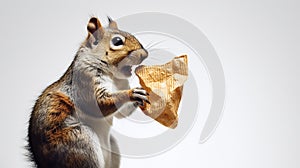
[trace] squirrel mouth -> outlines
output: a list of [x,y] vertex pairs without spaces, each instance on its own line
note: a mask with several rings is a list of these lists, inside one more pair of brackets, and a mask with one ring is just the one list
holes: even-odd
[[146,50],[142,49],[138,49],[140,50],[136,50],[132,51],[117,64],[118,69],[121,73],[127,77],[131,76],[132,74],[132,67],[137,65],[141,64],[142,61],[146,58],[148,54]]
[[128,76],[132,75],[132,66],[128,65],[125,65],[127,66],[123,66],[121,69],[121,71],[124,75]]

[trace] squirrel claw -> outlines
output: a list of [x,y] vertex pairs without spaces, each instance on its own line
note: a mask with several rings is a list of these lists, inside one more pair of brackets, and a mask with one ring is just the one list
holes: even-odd
[[137,105],[144,106],[144,102],[148,103],[149,105],[150,103],[150,101],[148,99],[149,94],[142,88],[134,88],[132,91],[132,100],[137,102],[139,104]]

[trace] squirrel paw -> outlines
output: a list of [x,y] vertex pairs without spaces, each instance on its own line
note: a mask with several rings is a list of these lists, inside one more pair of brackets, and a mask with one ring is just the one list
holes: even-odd
[[150,103],[148,99],[149,94],[142,88],[141,87],[137,87],[137,88],[132,89],[132,93],[131,98],[132,101],[135,101],[135,105],[138,106],[144,106],[144,102],[151,104]]

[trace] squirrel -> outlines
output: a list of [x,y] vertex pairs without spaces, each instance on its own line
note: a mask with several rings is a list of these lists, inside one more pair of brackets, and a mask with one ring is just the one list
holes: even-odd
[[117,23],[108,16],[108,27],[103,27],[97,17],[91,17],[87,25],[87,29],[88,33],[87,37],[80,46],[71,64],[61,78],[46,88],[36,101],[29,119],[28,134],[28,150],[31,159],[38,168],[118,168],[120,165],[120,157],[119,150],[116,139],[109,133],[113,122],[113,117],[123,118],[131,114],[137,107],[142,106],[146,103],[150,103],[147,97],[149,94],[143,89],[139,87],[134,88],[130,88],[129,83],[127,78],[132,75],[132,66],[139,65],[142,61],[148,57],[148,52],[136,38],[136,37],[124,31],[118,29]]

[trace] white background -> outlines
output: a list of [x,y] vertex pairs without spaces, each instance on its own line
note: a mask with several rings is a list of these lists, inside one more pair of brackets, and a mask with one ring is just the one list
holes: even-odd
[[80,43],[86,37],[85,25],[91,14],[104,18],[108,15],[117,18],[131,14],[148,11],[164,12],[178,16],[196,25],[208,38],[215,48],[223,65],[227,85],[226,106],[222,120],[213,136],[205,144],[198,144],[200,130],[195,127],[181,143],[170,151],[156,157],[140,159],[122,158],[122,167],[126,168],[145,167],[194,167],[217,168],[223,167],[234,168],[251,168],[255,167],[272,168],[300,168],[300,137],[299,133],[300,123],[299,105],[300,91],[299,47],[300,41],[300,3],[296,0],[259,0],[236,1],[232,0],[222,1],[207,0],[174,2],[170,0],[160,1],[94,1],[90,0],[84,1],[19,1],[1,1],[0,8],[0,19],[1,23],[0,34],[1,54],[0,69],[2,79],[0,89],[1,97],[1,120],[0,167],[30,167],[24,156],[25,135],[30,112],[36,98],[45,87],[56,80],[64,72],[71,61]]

